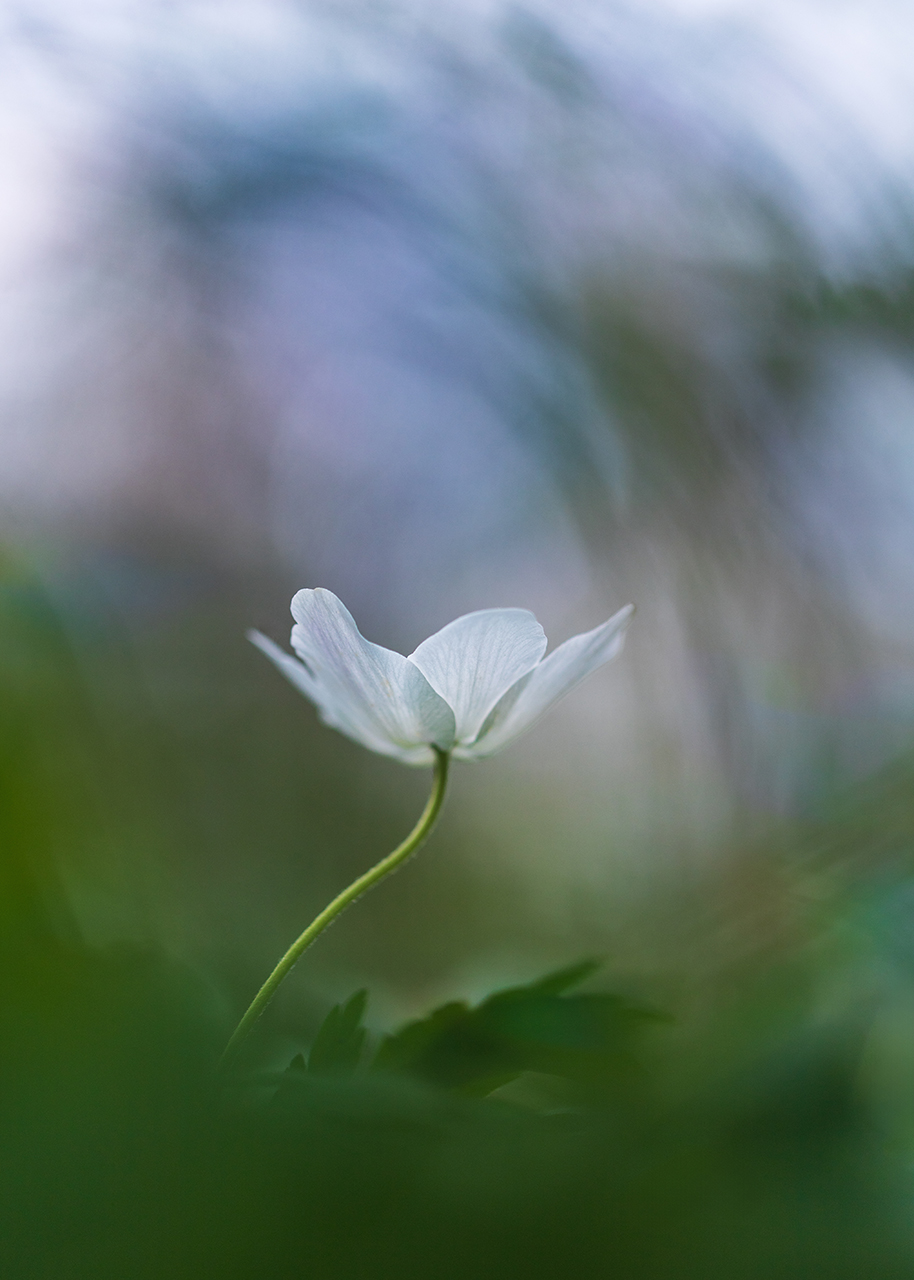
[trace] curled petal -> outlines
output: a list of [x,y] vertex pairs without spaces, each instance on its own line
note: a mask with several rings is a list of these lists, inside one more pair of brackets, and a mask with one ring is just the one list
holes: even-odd
[[423,675],[429,684],[454,710],[457,743],[472,743],[494,706],[512,686],[538,663],[546,647],[546,636],[532,613],[523,609],[509,608],[477,611],[460,617],[423,642],[408,659]]
[[434,763],[434,754],[429,746],[399,747],[374,733],[369,725],[341,714],[339,707],[327,700],[320,684],[304,664],[283,650],[273,641],[256,630],[247,632],[247,638],[267,656],[290,681],[316,705],[323,722],[352,738],[372,750],[398,759],[407,764],[425,765]]
[[475,742],[470,745],[459,745],[454,755],[467,759],[478,759],[493,754],[532,725],[550,706],[561,698],[592,672],[618,654],[622,647],[626,628],[634,612],[633,606],[627,605],[606,622],[589,632],[572,637],[561,645],[512,687],[495,707]]
[[412,763],[429,763],[433,758],[429,743],[449,751],[455,740],[454,716],[449,706],[435,691],[416,666],[401,655],[363,639],[347,609],[333,593],[324,589],[298,591],[292,601],[292,612],[296,622],[292,632],[292,645],[314,683],[314,693],[298,677],[295,682],[317,703],[326,721],[367,746]]

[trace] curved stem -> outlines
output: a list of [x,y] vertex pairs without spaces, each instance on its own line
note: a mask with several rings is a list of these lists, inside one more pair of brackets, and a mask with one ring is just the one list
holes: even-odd
[[432,790],[425,808],[414,829],[399,846],[339,894],[315,919],[296,940],[281,959],[259,991],[226,1046],[220,1064],[223,1068],[231,1062],[285,977],[303,953],[316,939],[349,905],[404,862],[419,849],[429,835],[437,819],[444,801],[448,775],[449,754],[435,747],[436,755]]

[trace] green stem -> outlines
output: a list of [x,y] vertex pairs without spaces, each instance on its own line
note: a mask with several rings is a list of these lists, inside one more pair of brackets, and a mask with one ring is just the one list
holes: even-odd
[[221,1067],[226,1067],[235,1057],[240,1047],[271,1000],[280,984],[302,954],[331,923],[351,904],[415,853],[428,837],[442,808],[448,779],[449,754],[435,747],[434,779],[431,793],[421,817],[408,837],[393,851],[339,894],[315,919],[296,940],[281,959],[259,991],[230,1039],[221,1059]]

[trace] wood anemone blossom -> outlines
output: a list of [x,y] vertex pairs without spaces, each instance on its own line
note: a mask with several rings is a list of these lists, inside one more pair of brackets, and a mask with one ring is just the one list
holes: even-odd
[[248,636],[317,707],[324,722],[371,749],[417,767],[435,764],[436,749],[468,761],[491,756],[530,727],[552,705],[586,677],[620,652],[634,606],[627,605],[595,629],[570,638],[544,658],[547,642],[543,629],[531,612],[517,608],[487,609],[463,615],[424,641],[408,658],[364,639],[347,609],[332,592],[321,588],[298,591],[292,601],[293,626],[291,642],[296,658],[255,630]]

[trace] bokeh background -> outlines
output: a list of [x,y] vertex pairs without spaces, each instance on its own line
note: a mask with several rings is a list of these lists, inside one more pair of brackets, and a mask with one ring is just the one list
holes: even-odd
[[[720,1229],[733,1248],[694,1263],[703,1275],[856,1275],[884,1263],[884,1275],[913,1274],[908,1176],[914,1148],[914,292],[914,14],[899,0],[749,4],[739,0],[444,0],[255,0],[63,3],[9,0],[0,7],[0,784],[4,895],[14,1073],[60,1052],[69,1003],[35,958],[60,948],[92,974],[118,956],[165,969],[196,991],[192,1022],[216,1044],[294,935],[335,892],[400,839],[423,804],[429,775],[373,756],[332,732],[243,638],[252,625],[285,642],[293,590],[320,584],[338,593],[370,639],[404,652],[463,611],[505,604],[532,608],[554,644],[636,602],[626,651],[500,757],[457,768],[444,821],[421,858],[341,920],[300,965],[258,1029],[257,1061],[280,1068],[310,1042],[330,1005],[367,986],[369,1033],[593,954],[605,962],[590,986],[649,1003],[673,1019],[652,1050],[664,1098],[757,1096],[780,1082],[808,1121],[863,1131],[859,1252],[745,1254],[746,1195]],[[39,1102],[11,1103],[12,1149],[61,1167],[58,1208],[72,1183],[101,1184],[59,1159],[58,1132],[83,1106],[75,1093],[34,1147]],[[62,1228],[23,1274],[77,1273],[88,1246]],[[804,1185],[783,1196],[808,1207],[823,1242],[845,1203]],[[643,1258],[618,1274],[685,1276],[691,1263]],[[322,1262],[329,1277],[389,1274],[360,1258]],[[569,1275],[610,1274],[602,1244],[586,1247]],[[803,1215],[759,1228],[759,1239],[805,1240]],[[664,1175],[665,1205],[698,1177],[691,1165]],[[205,1273],[180,1250],[148,1275]],[[96,977],[80,998],[105,1025]],[[111,1274],[147,1275],[138,1256]],[[17,1222],[42,1217],[26,1194]]]

